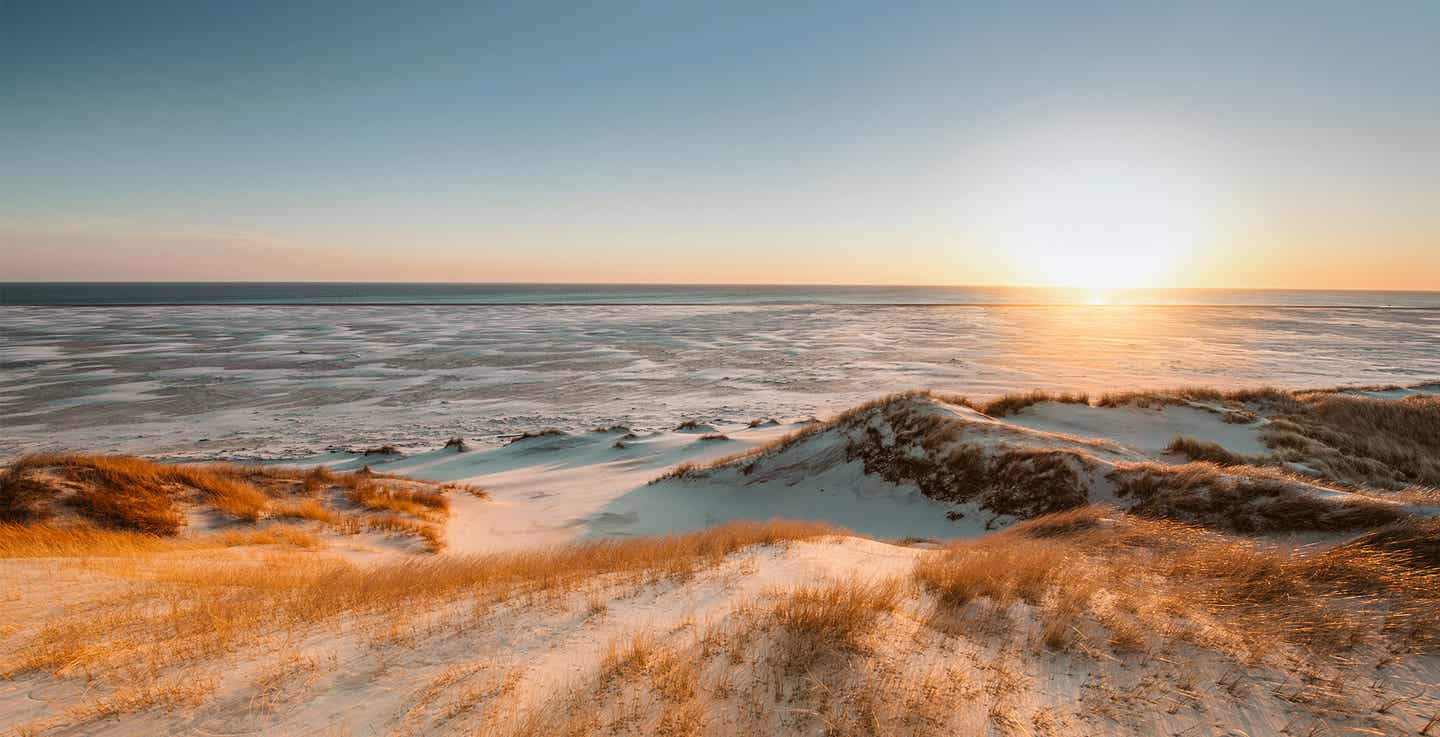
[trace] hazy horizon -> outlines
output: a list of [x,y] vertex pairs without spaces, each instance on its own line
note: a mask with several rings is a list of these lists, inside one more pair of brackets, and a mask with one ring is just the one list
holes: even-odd
[[320,279],[301,280],[276,278],[251,280],[177,279],[34,279],[0,281],[0,285],[88,284],[103,285],[335,285],[445,286],[646,287],[698,288],[751,287],[771,288],[944,289],[1062,290],[1081,292],[1091,291],[1104,292],[1230,291],[1235,292],[1360,292],[1429,293],[1440,292],[1439,288],[1296,287],[1171,286],[1095,287],[1047,284],[957,283],[822,282],[716,281],[677,282],[669,281],[564,281],[448,280]]
[[0,82],[8,108],[0,126],[0,247],[6,279],[20,281],[210,281],[668,284],[1066,286],[1088,288],[1440,290],[1440,84],[1440,6],[1419,1],[1364,8],[1338,3],[1210,4],[1179,9],[1124,3],[882,4],[850,0],[843,3],[698,7],[643,1],[579,7],[545,3],[511,7],[437,1],[414,7],[345,3],[13,2],[0,9]]

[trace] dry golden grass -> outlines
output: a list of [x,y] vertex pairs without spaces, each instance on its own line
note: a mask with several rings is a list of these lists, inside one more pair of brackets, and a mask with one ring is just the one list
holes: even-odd
[[1325,392],[1296,393],[1273,403],[1270,423],[1265,428],[1261,438],[1284,459],[1305,463],[1336,481],[1398,489],[1413,485],[1440,486],[1440,395],[1416,395],[1398,399],[1382,399],[1352,394]]
[[55,526],[47,525],[17,525],[0,523],[0,559],[27,558],[87,558],[132,557],[168,552],[202,550],[211,548],[268,545],[279,545],[310,549],[323,548],[323,543],[311,533],[283,525],[228,531],[210,535],[182,539],[126,530],[116,530],[84,525]]
[[1351,541],[1347,546],[1358,546],[1395,553],[1414,561],[1416,565],[1440,568],[1440,518],[1409,518],[1364,534]]
[[1134,501],[1129,511],[1144,516],[1170,519],[1245,533],[1264,533],[1313,530],[1342,531],[1394,523],[1407,515],[1403,507],[1360,494],[1349,494],[1333,489],[1334,496],[1327,496],[1279,470],[1246,466],[1223,467],[1201,461],[1178,465],[1140,463],[1119,465],[1107,476],[1116,483],[1117,496]]
[[490,493],[486,490],[480,487],[472,485],[456,483],[447,483],[439,486],[439,491],[464,493],[479,499],[490,499]]
[[[812,437],[828,429],[849,423],[877,409],[919,398],[932,397],[931,392],[918,390],[888,395],[853,407],[825,422],[817,420],[804,422],[801,428],[769,442],[704,464],[686,463],[679,464],[649,483],[655,483],[666,480],[690,478],[703,475],[711,471],[747,460],[751,462],[740,467],[740,472],[750,474],[759,460],[785,452]],[[957,399],[958,402],[965,403],[964,399]]]
[[1131,405],[1146,408],[1193,403],[1215,404],[1263,404],[1282,401],[1291,396],[1291,392],[1267,386],[1226,390],[1202,386],[1191,386],[1168,389],[1103,393],[1095,403],[1099,407],[1117,407]]
[[1231,452],[1217,443],[1202,441],[1186,436],[1176,436],[1172,442],[1165,448],[1166,451],[1183,455],[1192,461],[1205,461],[1223,466],[1242,465],[1246,463],[1244,458]]
[[[314,521],[348,535],[367,530],[416,537],[433,553],[444,547],[443,533],[435,524],[449,515],[449,492],[462,492],[485,498],[484,490],[456,484],[429,485],[365,471],[341,475],[320,467],[305,471],[273,467],[256,467],[227,464],[162,464],[135,457],[64,453],[23,456],[0,475],[0,522],[36,522],[50,519],[63,508],[71,509],[85,520],[115,531],[174,537],[185,524],[181,504],[192,503],[243,523],[254,524],[266,519],[292,519]],[[121,544],[116,536],[116,548],[155,549],[154,542]],[[66,549],[103,548],[103,544],[71,542]],[[47,549],[37,539],[29,548],[38,552]],[[342,500],[338,507],[326,504],[338,495]],[[296,532],[286,544],[301,545]],[[98,540],[97,533],[74,532]]]
[[1091,399],[1084,393],[1054,393],[1036,390],[1028,393],[1008,394],[980,405],[976,408],[981,412],[987,415],[998,418],[1013,414],[1035,404],[1046,402],[1053,402],[1088,405]]
[[[1435,540],[1434,525],[1398,526],[1332,550],[1277,550],[1191,527],[1089,507],[1026,522],[989,537],[922,554],[912,577],[824,579],[747,594],[735,610],[626,630],[587,661],[561,660],[574,677],[556,683],[553,653],[525,658],[616,622],[624,605],[599,621],[577,620],[575,603],[602,591],[633,595],[635,581],[680,580],[748,544],[824,537],[836,531],[802,524],[743,524],[661,539],[612,541],[472,558],[415,558],[363,568],[318,555],[233,553],[224,558],[154,556],[86,567],[124,586],[119,595],[62,613],[48,626],[11,637],[0,671],[11,676],[38,670],[86,680],[95,695],[55,727],[82,733],[97,718],[121,718],[135,710],[189,709],[209,697],[204,678],[263,643],[275,643],[279,653],[226,682],[224,699],[205,709],[212,720],[235,702],[231,688],[252,690],[251,710],[298,702],[313,725],[310,685],[332,677],[308,638],[361,635],[374,672],[348,661],[344,671],[413,695],[392,707],[395,720],[376,723],[393,735],[460,733],[509,737],[562,735],[903,734],[1080,735],[1087,725],[1114,718],[1117,732],[1143,734],[1190,703],[1218,726],[1230,714],[1223,705],[1240,698],[1260,713],[1298,713],[1337,676],[1321,669],[1340,662],[1369,674],[1368,652],[1434,650],[1440,589],[1424,552]],[[1352,714],[1380,708],[1411,692],[1393,687],[1372,707],[1362,686],[1349,693]],[[1093,674],[1074,698],[1055,704],[1053,687],[1086,670]],[[1217,661],[1260,685],[1234,694]],[[697,592],[665,585],[645,594],[682,600]],[[707,597],[732,574],[699,581]],[[1405,731],[1377,728],[1369,733],[1411,733],[1426,721],[1423,714]],[[201,676],[192,684],[173,679],[178,669]],[[514,634],[555,629],[564,639]],[[498,617],[476,632],[474,616]]]
[[[989,537],[957,544],[927,556],[915,565],[914,578],[946,609],[982,602],[1003,611],[1020,601],[1040,611],[1046,644],[1064,645],[1085,615],[1103,627],[1132,638],[1137,631],[1189,639],[1249,658],[1261,656],[1282,642],[1298,645],[1311,652],[1327,653],[1372,643],[1404,648],[1440,645],[1440,572],[1412,555],[1371,544],[1355,544],[1318,551],[1284,550],[1233,539],[1171,521],[1139,519],[1104,508],[1089,507],[1020,524]],[[1100,594],[1120,605],[1099,606]]]
[[1395,399],[1366,396],[1358,392],[1403,389],[1397,385],[1289,391],[1268,387],[1227,391],[1204,387],[1107,394],[1098,399],[1097,406],[1114,407],[1130,405],[1146,407],[1197,402],[1223,407],[1225,422],[1250,423],[1262,416],[1269,420],[1262,428],[1262,440],[1284,460],[1307,464],[1332,481],[1393,489],[1416,485],[1440,487],[1440,395],[1416,394]]
[[13,466],[0,473],[0,522],[25,524],[42,521],[49,518],[53,513],[51,502],[55,492],[53,484],[39,478],[22,467]]
[[649,664],[657,655],[657,643],[654,633],[647,630],[642,630],[614,637],[602,649],[599,668],[600,677],[602,681],[625,677],[645,670]]
[[325,466],[317,466],[305,472],[301,479],[301,486],[303,493],[313,495],[326,491],[332,486],[338,484],[338,477]]
[[334,527],[342,527],[346,515],[327,507],[317,499],[303,499],[298,501],[288,500],[278,501],[273,504],[270,513],[272,517],[283,519],[301,519],[319,522]]
[[174,540],[147,533],[106,529],[84,526],[57,527],[45,525],[26,525],[0,524],[0,558],[111,556],[138,555],[173,550],[179,547]]
[[[0,661],[0,677],[45,670],[60,675],[111,670],[135,664],[158,665],[194,662],[217,656],[260,631],[305,627],[341,617],[387,616],[422,605],[468,598],[477,601],[504,599],[515,594],[575,589],[605,575],[628,574],[659,578],[684,578],[745,547],[836,535],[837,528],[805,522],[774,521],[765,523],[738,522],[684,535],[587,543],[548,549],[470,557],[409,558],[362,568],[334,559],[278,554],[267,558],[218,561],[204,556],[141,558],[116,571],[134,582],[134,595],[121,597],[112,604],[57,618]],[[165,601],[165,607],[149,606],[150,601]]]
[[117,488],[95,484],[83,486],[73,496],[71,504],[80,514],[97,523],[119,529],[128,529],[150,534],[175,535],[184,524],[184,516],[173,499],[162,491],[141,487]]
[[393,533],[417,537],[423,542],[429,552],[440,552],[445,546],[444,534],[436,525],[405,518],[395,514],[379,514],[377,515],[365,515],[356,521],[365,529],[378,532]]
[[1038,603],[1043,595],[1056,585],[1055,579],[1067,572],[1068,551],[1059,546],[1037,543],[1017,538],[1005,544],[957,544],[948,549],[948,553],[926,556],[917,565],[914,572],[915,579],[934,594],[943,605],[956,606],[967,604],[976,599],[985,598],[1003,608],[1016,601]]
[[120,687],[106,697],[86,701],[70,710],[71,722],[87,722],[160,707],[172,709],[194,706],[204,702],[216,690],[219,680],[216,676],[199,677],[195,674],[188,674],[182,677],[174,677],[162,681]]
[[[26,455],[10,466],[7,475],[25,475],[52,468],[75,486],[70,502],[81,514],[98,523],[117,528],[167,535],[175,534],[183,524],[183,517],[177,505],[177,497],[192,491],[200,494],[215,508],[237,519],[252,522],[259,520],[269,498],[247,478],[263,474],[261,470],[221,464],[207,465],[163,464],[131,456],[64,453]],[[60,490],[52,486],[52,495]]]
[[796,654],[816,652],[825,647],[835,647],[854,650],[860,648],[862,636],[870,630],[880,615],[895,610],[905,592],[900,578],[871,582],[853,579],[812,583],[789,590],[773,592],[765,598],[775,601],[769,613],[790,640],[788,644],[796,650]]
[[[225,547],[234,547],[268,545],[280,545],[313,550],[326,546],[320,539],[310,532],[290,526],[279,524],[259,528],[239,530],[227,530],[212,537]],[[197,538],[194,543],[203,545],[209,538]]]
[[398,488],[373,479],[361,479],[349,488],[348,498],[352,503],[370,510],[394,512],[422,517],[429,517],[437,513],[442,516],[449,512],[449,500],[441,493],[414,489]]

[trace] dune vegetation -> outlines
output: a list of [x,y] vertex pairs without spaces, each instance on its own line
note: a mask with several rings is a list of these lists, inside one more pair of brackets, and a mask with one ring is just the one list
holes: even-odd
[[369,472],[333,473],[321,466],[310,470],[228,464],[164,464],[132,456],[69,453],[24,455],[0,473],[0,519],[9,545],[17,549],[27,536],[34,536],[42,550],[44,535],[24,530],[57,528],[53,536],[111,544],[129,535],[143,545],[163,545],[198,521],[203,527],[236,532],[229,526],[268,527],[294,520],[317,522],[336,532],[353,535],[366,530],[418,538],[432,552],[444,547],[443,525],[449,511],[448,493],[463,487],[429,484]]
[[[1382,399],[1348,392],[1183,391],[1090,398],[1035,393],[988,405],[921,391],[888,396],[718,460],[675,467],[641,490],[694,496],[718,485],[773,484],[771,493],[815,494],[819,520],[836,492],[805,488],[812,474],[873,479],[914,490],[937,514],[964,509],[972,537],[879,541],[815,520],[734,521],[691,532],[644,537],[597,538],[469,556],[446,551],[447,529],[497,508],[479,488],[374,473],[224,464],[166,464],[133,457],[65,453],[23,456],[0,472],[0,640],[0,735],[145,735],[158,733],[555,735],[1085,735],[1440,734],[1440,695],[1428,688],[1440,671],[1440,529],[1429,484],[1436,402],[1422,395]],[[1185,407],[1181,429],[1144,447],[1016,423],[1041,412],[1115,412],[1130,420]],[[1259,438],[1242,453],[1234,438]]]

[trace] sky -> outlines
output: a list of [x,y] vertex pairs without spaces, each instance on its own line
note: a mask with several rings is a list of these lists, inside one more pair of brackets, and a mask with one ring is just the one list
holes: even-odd
[[0,0],[0,280],[266,280],[908,284],[1440,289],[1440,2],[983,3],[817,2],[279,2]]

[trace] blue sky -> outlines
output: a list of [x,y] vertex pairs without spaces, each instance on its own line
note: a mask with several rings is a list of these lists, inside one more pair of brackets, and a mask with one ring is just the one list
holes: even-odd
[[19,279],[409,279],[420,280],[1032,283],[1440,288],[1440,3],[1115,4],[1111,3],[637,3],[40,2],[0,1],[0,243]]

